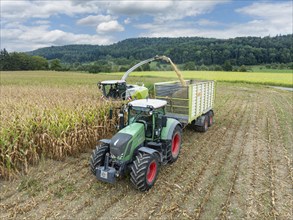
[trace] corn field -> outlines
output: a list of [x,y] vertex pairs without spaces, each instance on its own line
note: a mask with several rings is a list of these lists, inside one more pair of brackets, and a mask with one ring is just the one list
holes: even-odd
[[60,160],[69,155],[77,155],[89,148],[93,147],[99,138],[107,136],[113,129],[114,119],[109,120],[107,115],[110,107],[116,104],[109,101],[103,103],[100,99],[100,95],[96,87],[91,89],[87,88],[70,86],[61,88],[55,87],[29,86],[10,86],[1,86],[1,99],[0,103],[1,113],[1,119],[0,141],[1,145],[0,154],[1,159],[0,164],[1,178],[10,179],[20,173],[26,173],[30,164],[37,164],[41,157]]

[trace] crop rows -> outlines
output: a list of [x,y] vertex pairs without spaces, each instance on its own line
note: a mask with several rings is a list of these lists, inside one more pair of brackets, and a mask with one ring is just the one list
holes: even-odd
[[101,102],[98,94],[91,91],[84,94],[81,93],[80,89],[72,88],[63,89],[53,88],[28,87],[23,88],[19,87],[4,87],[1,88],[1,100],[0,104],[1,112],[1,126],[0,135],[1,139],[0,158],[0,178],[12,179],[16,174],[27,173],[29,165],[38,163],[41,158],[52,158],[60,160],[70,155],[76,155],[94,146],[99,137],[106,136],[114,130],[115,119],[109,120],[107,115],[110,107],[116,105],[111,102]]

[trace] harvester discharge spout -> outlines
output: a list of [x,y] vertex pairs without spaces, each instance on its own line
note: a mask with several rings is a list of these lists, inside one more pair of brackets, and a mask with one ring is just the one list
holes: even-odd
[[131,68],[126,72],[125,73],[121,79],[122,80],[126,80],[129,74],[139,67],[147,63],[149,63],[156,60],[163,60],[171,64],[172,67],[175,72],[181,83],[183,87],[187,86],[180,71],[179,71],[177,67],[172,61],[169,57],[162,55],[164,56],[158,56],[158,55],[154,57],[140,62]]

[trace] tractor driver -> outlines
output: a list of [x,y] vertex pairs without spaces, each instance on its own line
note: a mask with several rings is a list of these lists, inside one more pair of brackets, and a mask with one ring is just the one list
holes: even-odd
[[108,93],[107,97],[115,98],[116,96],[116,89],[112,87],[114,86],[112,84],[111,86]]

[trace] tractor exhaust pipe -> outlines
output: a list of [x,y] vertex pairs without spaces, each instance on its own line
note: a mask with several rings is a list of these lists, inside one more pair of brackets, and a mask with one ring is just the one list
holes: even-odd
[[119,113],[119,130],[120,130],[124,128],[124,113],[122,108]]

